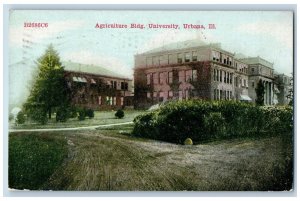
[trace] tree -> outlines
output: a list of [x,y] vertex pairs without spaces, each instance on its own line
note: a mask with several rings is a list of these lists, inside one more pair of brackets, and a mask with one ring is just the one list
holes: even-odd
[[255,101],[257,105],[261,106],[264,105],[264,98],[265,90],[262,80],[260,79],[257,85],[257,88],[255,89],[256,93],[256,97],[257,97]]
[[293,74],[291,78],[290,77],[289,88],[288,95],[285,97],[290,100],[289,103],[290,106],[293,106],[294,98],[294,94],[293,83],[294,79],[293,78]]
[[45,52],[41,57],[37,59],[38,74],[35,80],[29,96],[24,106],[25,109],[31,117],[41,123],[45,123],[45,117],[48,115],[49,120],[54,109],[69,107],[70,103],[70,92],[67,86],[66,81],[64,77],[64,69],[61,64],[59,55],[52,45],[49,45]]

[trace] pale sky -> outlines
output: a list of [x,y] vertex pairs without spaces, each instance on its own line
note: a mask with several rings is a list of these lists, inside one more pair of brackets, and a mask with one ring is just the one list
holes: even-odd
[[[273,63],[275,71],[289,75],[293,72],[293,12],[281,11],[87,11],[57,11],[19,10],[10,12],[9,33],[9,39],[10,103],[25,99],[28,94],[29,81],[32,77],[32,73],[37,67],[31,63],[43,54],[48,44],[52,43],[59,53],[62,60],[68,60],[81,63],[99,65],[132,78],[134,63],[134,55],[168,43],[193,39],[198,39],[208,43],[221,43],[223,49],[235,53],[240,53],[250,57],[259,56]],[[128,26],[132,23],[145,25],[146,29],[95,29],[97,23],[101,24],[108,23],[127,24]],[[178,24],[181,29],[147,29],[149,23],[158,24]],[[24,28],[24,22],[37,22],[48,23],[48,28]],[[205,30],[184,29],[182,24],[201,24],[205,26]],[[208,29],[208,24],[215,24],[216,29]],[[13,65],[22,61],[26,64]]]

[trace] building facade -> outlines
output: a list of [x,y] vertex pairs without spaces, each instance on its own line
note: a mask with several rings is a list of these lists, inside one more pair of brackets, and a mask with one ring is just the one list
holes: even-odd
[[264,85],[265,90],[264,99],[264,104],[267,105],[271,105],[275,104],[274,101],[274,74],[273,63],[271,63],[262,58],[258,57],[248,57],[240,60],[248,64],[249,72],[248,71],[249,81],[249,87],[248,92],[251,99],[255,101],[257,97],[256,98],[256,93],[255,88],[256,88],[259,81],[260,80],[262,80]]
[[153,104],[170,100],[181,100],[193,98],[197,98],[209,100],[231,100],[253,102],[257,99],[256,94],[256,90],[259,79],[263,81],[265,90],[264,97],[264,105],[285,104],[289,102],[287,95],[291,88],[288,78],[282,75],[274,76],[273,63],[270,62],[260,57],[238,57],[234,54],[221,48],[221,44],[205,44],[196,40],[191,40],[182,42],[166,45],[135,56],[134,78],[135,86],[135,107],[145,107]]
[[98,66],[92,65],[88,65],[71,62],[62,62],[65,70],[65,78],[67,81],[68,86],[71,90],[71,100],[72,104],[79,107],[90,108],[97,110],[114,108],[113,109],[121,108],[133,105],[133,89],[132,80],[122,76]]
[[144,106],[175,99],[180,100],[194,98],[199,98],[209,100],[239,100],[250,101],[248,94],[248,64],[235,58],[233,53],[221,49],[220,44],[203,44],[198,41],[192,40],[152,50],[142,54],[135,55],[134,81],[135,83],[135,102],[137,106]]

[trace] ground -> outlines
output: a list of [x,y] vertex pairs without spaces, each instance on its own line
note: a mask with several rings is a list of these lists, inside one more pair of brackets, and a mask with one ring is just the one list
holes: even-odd
[[[189,146],[180,145],[132,137],[128,134],[132,128],[131,125],[95,130],[50,132],[46,135],[61,138],[65,138],[68,145],[68,156],[63,163],[41,187],[41,189],[62,190],[99,190],[103,191],[110,190],[122,191],[126,190],[159,191],[194,190],[198,191],[249,190],[291,190],[282,188],[286,174],[286,151],[279,137],[256,139],[244,139],[221,141]],[[38,136],[43,133],[34,133]]]

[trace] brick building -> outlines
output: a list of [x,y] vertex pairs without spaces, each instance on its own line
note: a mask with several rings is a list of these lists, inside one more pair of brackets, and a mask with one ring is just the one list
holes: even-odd
[[71,92],[72,104],[76,106],[88,108],[92,108],[96,110],[114,108],[119,108],[127,106],[131,106],[133,103],[133,91],[132,80],[113,72],[101,67],[93,65],[89,65],[71,62],[63,62],[62,64],[65,70],[65,75],[69,88],[70,86]]
[[184,42],[167,45],[135,56],[134,80],[135,86],[135,107],[145,107],[160,102],[176,99],[180,100],[192,98],[199,98],[209,100],[240,100],[249,101],[253,100],[248,95],[248,64],[241,60],[235,58],[233,53],[221,49],[220,44],[210,44],[208,45],[196,40],[183,41]]

